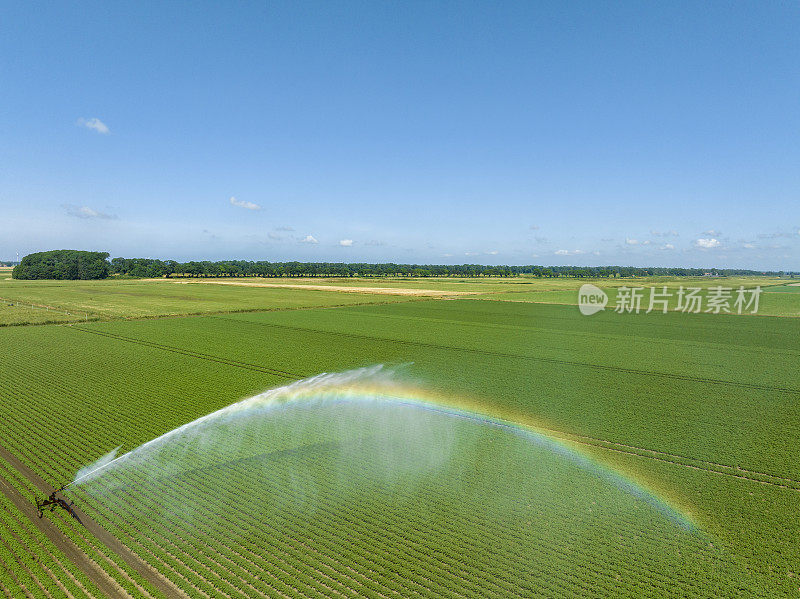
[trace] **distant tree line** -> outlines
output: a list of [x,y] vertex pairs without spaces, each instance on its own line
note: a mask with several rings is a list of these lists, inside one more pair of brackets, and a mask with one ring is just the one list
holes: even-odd
[[740,269],[709,269],[653,267],[647,268],[616,266],[591,267],[526,265],[522,266],[492,266],[473,264],[451,265],[428,265],[385,263],[330,263],[247,261],[241,260],[180,262],[169,260],[119,257],[111,260],[111,273],[129,276],[155,278],[176,276],[195,277],[381,277],[389,276],[408,277],[508,277],[526,275],[548,278],[562,277],[585,278],[635,277],[644,276],[671,276],[684,277],[701,276],[784,275],[782,271],[759,271]]
[[597,267],[520,265],[510,266],[493,266],[474,264],[450,265],[429,265],[385,263],[279,262],[235,260],[182,262],[145,258],[115,258],[109,261],[109,253],[72,250],[55,250],[27,255],[11,272],[14,279],[103,279],[111,274],[139,278],[186,277],[432,277],[511,277],[525,275],[546,278],[566,277],[575,278],[603,278],[661,276],[679,277],[765,275],[776,276],[789,275],[793,277],[799,274],[780,271],[758,271],[742,269],[706,269],[688,268],[603,266]]
[[72,250],[54,250],[50,251],[33,253],[24,257],[12,271],[12,278],[17,279],[102,279],[109,276],[110,266],[108,260],[109,254],[104,252],[96,252]]

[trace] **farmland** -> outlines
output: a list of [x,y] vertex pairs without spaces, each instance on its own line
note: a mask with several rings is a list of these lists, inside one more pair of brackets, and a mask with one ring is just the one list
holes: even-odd
[[[697,287],[705,291],[710,287],[722,285],[730,288],[763,286],[759,313],[763,315],[800,316],[800,302],[790,293],[798,288],[785,279],[744,277],[740,278],[687,278],[678,280],[661,277],[593,280],[561,278],[541,279],[526,277],[478,279],[436,278],[287,278],[283,279],[237,278],[211,279],[178,278],[153,280],[115,279],[96,281],[23,281],[11,279],[7,268],[4,275],[0,270],[0,326],[11,324],[140,318],[354,305],[416,300],[427,297],[477,298],[498,301],[565,304],[577,304],[577,291],[584,282],[593,283],[608,291],[612,307],[616,297],[616,290],[622,286],[650,288],[666,286],[674,294],[680,286]],[[676,297],[671,297],[670,308],[675,309]]]
[[[663,499],[695,524],[687,529],[593,471],[505,430],[399,408],[359,410],[330,404],[306,413],[293,408],[229,431],[248,440],[230,457],[224,445],[206,445],[200,459],[182,454],[163,472],[152,464],[118,474],[109,488],[86,486],[70,494],[85,513],[188,596],[352,597],[705,596],[798,596],[800,475],[795,448],[800,444],[800,376],[797,372],[800,320],[757,315],[599,313],[587,319],[573,305],[581,280],[507,281],[335,281],[333,285],[472,292],[443,298],[162,281],[34,282],[0,280],[0,298],[90,315],[56,324],[0,328],[0,446],[54,487],[71,479],[78,469],[119,444],[124,452],[237,400],[314,375],[382,364],[396,365],[397,377],[450,403],[532,427]],[[160,596],[160,589],[59,510],[45,516],[106,574],[89,577],[10,500],[5,493],[1,587],[13,595],[64,596],[98,596],[96,577],[131,597]],[[13,463],[0,461],[0,481],[30,501],[38,489]],[[772,311],[797,315],[800,298],[785,281],[770,280],[780,301]],[[679,285],[682,281],[613,281],[613,285]],[[429,449],[447,438],[447,459],[433,460]],[[753,280],[712,280],[697,285],[750,285]],[[386,448],[406,448],[402,457]]]
[[[272,289],[196,284],[174,284],[168,281],[113,280],[105,281],[20,281],[0,279],[0,325],[27,323],[35,324],[44,320],[63,322],[78,320],[133,318],[198,314],[221,312],[325,307],[402,300],[403,296],[386,295],[378,293],[348,294],[326,291],[308,292],[278,288]],[[414,299],[413,295],[404,299]]]

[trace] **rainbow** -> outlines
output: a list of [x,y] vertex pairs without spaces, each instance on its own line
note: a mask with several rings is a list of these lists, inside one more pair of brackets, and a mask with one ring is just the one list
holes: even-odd
[[491,426],[521,437],[556,454],[641,500],[678,525],[690,531],[699,531],[698,526],[688,512],[650,489],[645,483],[637,481],[633,476],[602,462],[577,443],[570,443],[568,437],[560,438],[557,432],[526,421],[517,415],[492,414],[486,411],[486,406],[477,402],[454,398],[427,391],[421,387],[399,380],[389,368],[380,365],[338,373],[325,373],[270,390],[239,401],[172,430],[110,461],[100,464],[95,468],[83,468],[70,485],[93,479],[112,465],[120,466],[128,460],[146,458],[148,450],[156,449],[183,435],[190,434],[212,424],[248,416],[258,412],[267,412],[296,404],[311,406],[316,404],[355,403],[407,406]]

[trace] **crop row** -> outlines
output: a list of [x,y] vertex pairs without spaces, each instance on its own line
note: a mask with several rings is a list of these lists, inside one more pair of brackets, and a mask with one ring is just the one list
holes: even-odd
[[[160,595],[153,589],[134,572],[129,569],[117,556],[110,552],[88,533],[80,524],[60,510],[47,513],[45,517],[57,527],[65,536],[72,543],[88,558],[98,576],[104,576],[114,581],[120,590],[135,598],[152,599]],[[26,497],[34,497],[40,494],[33,484],[0,459],[0,468],[5,478],[9,481]],[[76,577],[84,584],[93,588],[92,583],[76,566],[63,559],[70,569],[70,575]],[[39,538],[49,543],[39,532]]]
[[[638,560],[637,570],[626,572],[625,557],[629,550],[642,550],[640,545],[627,546],[632,533],[628,532],[608,543],[602,554],[561,557],[559,540],[573,545],[581,540],[558,537],[549,547],[546,538],[525,535],[514,526],[485,527],[480,520],[425,519],[418,516],[418,512],[452,514],[452,507],[431,500],[426,506],[424,495],[396,499],[410,506],[400,519],[390,517],[378,505],[348,508],[335,500],[340,488],[321,488],[313,509],[319,512],[312,530],[308,520],[295,514],[292,494],[276,494],[282,479],[293,474],[272,463],[269,468],[270,480],[247,485],[242,482],[255,480],[252,472],[244,471],[219,478],[194,476],[182,479],[180,484],[147,485],[145,478],[138,489],[135,483],[126,487],[135,490],[132,495],[126,492],[124,507],[117,507],[112,497],[104,504],[118,511],[108,525],[127,526],[129,534],[150,536],[157,546],[181,545],[174,535],[181,529],[181,520],[164,520],[159,514],[168,515],[183,504],[201,501],[205,515],[202,519],[205,538],[213,538],[209,531],[218,531],[221,541],[231,536],[240,544],[259,535],[262,529],[271,528],[274,535],[280,534],[270,518],[285,523],[288,518],[295,518],[292,538],[312,538],[314,545],[330,539],[323,552],[333,556],[348,554],[348,547],[325,529],[335,523],[346,528],[350,545],[357,545],[365,556],[378,562],[357,562],[356,571],[379,571],[382,583],[409,584],[409,580],[423,580],[432,572],[447,585],[434,588],[439,596],[448,596],[448,589],[474,590],[478,596],[491,596],[493,586],[498,597],[529,592],[517,571],[533,554],[546,555],[549,564],[562,562],[563,572],[592,567],[568,583],[575,585],[588,575],[602,581],[614,568],[614,555],[623,555],[618,567],[630,577],[645,575],[647,586],[663,590],[672,579],[658,570],[664,563]],[[268,514],[251,514],[227,497],[247,497],[259,493],[270,506]],[[490,577],[469,565],[476,556],[491,555],[507,565],[499,565]],[[551,506],[538,502],[536,508],[547,512],[553,526],[570,531],[569,522],[559,523]],[[320,471],[321,467],[311,462],[286,466],[302,473]],[[198,560],[201,554],[195,545],[184,550],[182,560]],[[204,572],[213,579],[209,571],[214,566],[198,567],[196,563],[188,563],[185,571]],[[453,545],[452,539],[462,538],[465,525],[473,531],[467,543]],[[375,590],[385,595],[395,591],[403,597],[413,593],[413,588]],[[650,541],[653,552],[663,539],[654,533]],[[257,541],[261,555],[272,534]],[[416,592],[428,592],[432,582],[426,581]],[[258,551],[246,559],[258,563]],[[235,485],[231,488],[219,488],[223,481]],[[132,522],[126,513],[139,513]],[[639,519],[638,534],[646,531]],[[514,552],[512,544],[525,549]],[[265,552],[273,559],[275,550]],[[173,557],[178,557],[178,551],[171,551]],[[652,587],[659,578],[663,582]],[[321,485],[324,477],[316,481]]]

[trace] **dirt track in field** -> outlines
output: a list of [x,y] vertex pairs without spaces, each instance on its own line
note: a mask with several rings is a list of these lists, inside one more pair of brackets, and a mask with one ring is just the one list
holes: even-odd
[[424,297],[440,297],[466,295],[475,295],[483,292],[473,291],[457,291],[409,288],[344,286],[337,285],[271,283],[265,283],[242,281],[204,280],[152,279],[150,280],[163,282],[167,281],[180,284],[206,284],[227,285],[252,287],[301,289],[323,291],[334,291],[348,293],[360,293]]
[[[65,535],[46,517],[39,519],[34,503],[0,477],[0,489],[55,545],[61,551],[104,593],[112,599],[120,598],[129,599],[130,595],[99,567],[95,564]],[[77,508],[73,508],[84,528],[98,539],[106,547],[117,554],[125,563],[167,597],[176,597],[189,598],[184,592],[128,548],[115,537]],[[55,489],[4,447],[0,446],[0,456],[46,496],[50,495]]]

